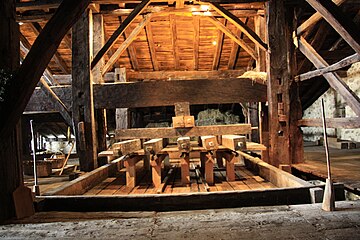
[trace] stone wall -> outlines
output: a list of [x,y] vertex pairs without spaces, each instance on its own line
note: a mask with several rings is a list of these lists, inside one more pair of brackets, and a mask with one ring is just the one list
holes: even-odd
[[[355,117],[355,114],[342,98],[342,97],[331,88],[326,92],[316,101],[308,108],[304,112],[303,118],[321,118],[321,98],[325,99],[324,100],[325,108],[325,113],[327,118],[341,117]],[[354,92],[360,97],[360,62],[354,64],[348,69],[347,73],[347,77],[343,79]],[[328,136],[336,137],[342,140],[348,140],[358,142],[360,142],[360,129],[339,129],[329,128],[327,130]],[[301,129],[303,129],[304,137],[304,141],[315,141],[319,139],[323,136],[322,128],[318,127],[305,127]]]

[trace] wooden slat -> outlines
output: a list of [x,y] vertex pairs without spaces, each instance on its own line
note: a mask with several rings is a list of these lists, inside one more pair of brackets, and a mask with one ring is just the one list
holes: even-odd
[[180,64],[179,59],[179,55],[177,47],[177,31],[175,15],[171,14],[170,14],[169,18],[170,18],[171,38],[172,42],[172,47],[174,59],[174,62],[175,70],[179,70]]
[[[236,63],[239,51],[240,51],[239,45],[235,42],[233,42],[230,54],[228,65],[228,69],[230,70],[235,68]],[[237,28],[235,35],[235,36],[239,36],[240,34],[240,39],[243,39],[244,34],[238,29]],[[247,21],[247,19],[245,22],[246,25]]]
[[[139,69],[139,64],[138,62],[135,48],[133,44],[129,44],[129,47],[128,45],[127,49],[129,56],[130,60],[133,70],[138,71]],[[123,32],[124,40],[125,40],[129,38],[129,28],[128,28]],[[121,17],[119,17],[120,22],[121,21]]]
[[320,69],[319,69],[305,73],[302,74],[295,77],[296,80],[298,81],[302,81],[314,78],[315,77],[320,76],[326,73],[333,72],[340,69],[348,66],[359,61],[360,61],[360,54],[356,53],[339,61],[327,67]]
[[200,40],[199,42],[200,36],[200,20],[198,16],[194,16],[193,18],[194,32],[194,39],[193,44],[194,48],[193,52],[194,50],[193,56],[194,54],[194,70],[198,70],[199,64],[199,48]]
[[[356,114],[358,116],[360,116],[360,99],[347,85],[336,73],[327,73],[323,75],[329,83],[331,87],[339,93],[344,99],[351,108]],[[302,36],[298,40],[299,50],[313,63],[316,68],[324,68],[329,66],[329,65]]]
[[153,38],[153,35],[151,26],[151,22],[149,22],[145,27],[146,34],[149,47],[150,51],[153,68],[154,71],[159,71],[159,64],[157,60],[155,46]]
[[250,124],[235,124],[231,125],[225,125],[203,126],[198,126],[188,129],[163,128],[145,128],[123,129],[116,129],[116,138],[119,139],[144,138],[172,138],[184,136],[197,136],[212,135],[235,134],[248,134],[251,132],[251,128]]
[[250,56],[256,60],[258,57],[254,49],[253,49],[244,41],[238,37],[233,34],[230,30],[215,18],[213,17],[208,17],[205,19],[209,21],[212,23],[218,28],[222,31],[230,38],[242,47]]
[[351,20],[346,17],[336,5],[332,1],[326,0],[306,0],[317,12],[321,14],[321,15],[337,32],[359,55],[360,53],[360,33],[358,28]]
[[[122,54],[128,47],[133,41],[140,32],[150,20],[151,16],[150,15],[146,15],[143,19],[138,25],[132,32],[129,36],[120,46],[110,58],[109,60],[105,65],[102,70],[102,73],[103,75],[108,72],[113,65],[119,58]],[[125,19],[124,23],[126,21]],[[101,51],[100,49],[99,53]]]
[[[328,118],[326,119],[326,123],[327,127],[332,128],[338,128],[351,129],[360,128],[360,117],[355,117],[351,118]],[[322,119],[302,119],[298,121],[298,126],[305,127],[321,127],[323,126]]]
[[137,5],[131,13],[124,21],[115,31],[113,34],[105,44],[101,50],[96,55],[91,63],[91,69],[93,69],[100,60],[110,49],[113,46],[117,40],[126,29],[141,12],[150,4],[150,0],[144,0],[139,4]]
[[262,49],[262,50],[267,51],[267,44],[263,42],[259,36],[249,27],[245,24],[238,18],[219,4],[217,3],[211,3],[212,8],[221,15],[238,28],[251,40]]
[[[220,61],[220,59],[222,51],[223,44],[224,38],[224,33],[220,30],[218,28],[218,34],[216,44],[214,56],[213,60],[212,69],[213,70],[218,70]],[[226,26],[226,20],[225,18],[225,22],[224,26]]]

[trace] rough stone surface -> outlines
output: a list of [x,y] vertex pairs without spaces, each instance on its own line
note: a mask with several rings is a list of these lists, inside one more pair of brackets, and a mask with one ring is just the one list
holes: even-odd
[[38,213],[34,217],[6,225],[0,226],[0,238],[13,239],[46,239],[51,238],[88,239],[92,238],[107,239],[216,239],[250,239],[254,240],[277,239],[360,239],[360,201],[345,201],[336,203],[337,211],[333,212],[325,212],[321,210],[321,204],[284,206],[255,207],[227,209],[172,212],[157,213],[153,212],[132,212],[78,213],[60,212]]
[[[326,92],[316,101],[307,109],[304,112],[303,118],[321,118],[321,98],[324,98],[325,112],[327,118],[340,117],[355,117],[356,115],[352,110],[346,103],[339,94],[331,88]],[[354,64],[348,69],[347,73],[347,77],[343,79],[350,89],[360,96],[360,62]],[[360,142],[360,129],[327,129],[328,136],[335,136],[342,140],[348,140],[358,142]],[[322,128],[316,127],[303,127],[304,139],[306,141],[315,141],[319,139],[323,136]]]

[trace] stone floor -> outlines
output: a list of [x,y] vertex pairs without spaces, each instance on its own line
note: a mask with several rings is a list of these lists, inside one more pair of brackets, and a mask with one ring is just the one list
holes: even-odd
[[38,213],[30,218],[0,226],[0,238],[13,239],[49,239],[53,238],[86,239],[94,238],[101,239],[201,239],[249,239],[253,240],[264,239],[299,239],[303,240],[310,239],[360,239],[360,201],[345,201],[336,203],[337,211],[333,212],[327,212],[321,211],[321,204],[238,208],[232,209],[208,210],[158,213],[152,212],[109,212],[81,213],[59,212]]

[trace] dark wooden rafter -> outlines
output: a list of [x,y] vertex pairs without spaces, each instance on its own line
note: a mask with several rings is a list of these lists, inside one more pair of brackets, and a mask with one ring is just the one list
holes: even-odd
[[134,40],[136,37],[145,26],[150,21],[151,17],[150,13],[149,15],[144,16],[143,20],[138,24],[129,36],[129,37],[125,39],[125,40],[120,46],[114,53],[110,58],[106,64],[104,66],[102,70],[102,73],[103,75],[110,70],[110,69],[119,58],[122,54]]
[[[133,70],[137,71],[139,70],[139,66],[136,54],[136,52],[135,48],[133,44],[130,44],[127,48],[128,53]],[[129,32],[129,28],[128,28],[124,31],[123,35],[124,37],[124,41],[130,36],[128,35],[132,33]],[[121,17],[119,17],[120,25],[123,22]]]
[[194,70],[198,70],[199,64],[199,55],[200,31],[200,20],[199,16],[195,16],[193,17],[194,33],[194,40],[193,44],[194,48],[194,54],[193,52],[194,58]]
[[[233,42],[231,50],[228,65],[228,70],[235,69],[236,63],[238,56],[238,55],[241,50],[239,46],[236,42]],[[239,38],[243,40],[244,36],[244,33],[242,32],[237,28],[236,31],[235,36],[239,36]],[[247,24],[249,20],[249,19],[247,16],[244,23]]]
[[[326,124],[328,128],[338,128],[351,129],[360,128],[360,117],[353,117],[351,118],[327,118],[326,120]],[[322,127],[323,125],[322,119],[302,119],[298,121],[298,126],[305,127]]]
[[141,12],[150,4],[150,0],[144,0],[139,4],[137,5],[131,13],[124,21],[115,31],[105,44],[103,47],[97,54],[94,58],[91,64],[91,69],[93,69],[100,60],[110,49],[115,43],[117,40],[126,29]]
[[[70,71],[64,60],[61,55],[58,51],[56,51],[53,57],[53,59],[56,63],[63,73],[68,74],[70,73]],[[39,35],[42,30],[42,28],[39,23],[33,22],[35,23],[29,23],[29,25],[32,30],[35,34],[37,36]]]
[[145,27],[146,35],[151,57],[153,68],[154,71],[159,71],[159,64],[157,60],[155,47],[152,30],[151,24],[151,20]]
[[[264,17],[258,15],[254,17],[255,32],[259,35],[258,36],[263,39],[265,38],[266,31],[265,26],[265,17]],[[258,55],[258,60],[256,63],[256,69],[259,71],[266,71],[266,53],[263,51],[257,46],[255,46],[256,51]]]
[[323,74],[336,71],[340,69],[348,66],[352,64],[360,61],[360,54],[356,53],[339,61],[327,67],[304,73],[295,77],[295,80],[299,81],[303,81],[314,78],[315,77],[323,75]]
[[87,7],[90,1],[91,0],[80,0],[75,3],[71,0],[63,0],[57,11],[45,26],[43,30],[35,41],[19,70],[8,91],[9,98],[4,103],[1,112],[1,124],[0,136],[5,136],[12,130],[18,121],[28,102],[36,85],[58,47],[62,39],[81,14]]
[[337,32],[355,51],[360,54],[360,32],[358,28],[347,16],[343,14],[337,5],[331,1],[327,0],[306,0],[317,12],[321,14],[321,15]]
[[[337,91],[344,99],[351,108],[355,113],[356,115],[360,116],[360,99],[347,85],[336,73],[329,72],[323,75],[333,89]],[[304,38],[300,37],[297,42],[299,49],[314,65],[317,69],[329,67],[329,65],[316,51]]]
[[180,66],[179,54],[177,46],[177,32],[175,15],[171,14],[170,13],[169,18],[171,31],[172,47],[174,59],[174,66],[175,70],[179,70]]
[[220,5],[221,4],[215,3],[210,3],[210,6],[217,12],[238,28],[251,40],[262,49],[262,50],[267,51],[268,48],[266,43],[264,43],[261,39],[250,27],[245,24],[237,17]]
[[[223,43],[224,39],[224,33],[219,28],[218,31],[218,35],[217,37],[215,50],[212,67],[212,70],[218,70],[219,67],[222,50]],[[226,25],[226,19],[223,20],[223,23],[225,27]],[[220,22],[222,22],[221,19]]]
[[258,57],[254,49],[250,47],[247,43],[238,37],[233,34],[230,30],[215,18],[213,17],[206,17],[206,20],[210,21],[212,23],[218,28],[222,31],[230,38],[242,47],[250,56],[256,60]]
[[[296,33],[298,36],[312,29],[316,23],[322,19],[322,15],[318,12],[314,13],[309,19],[304,22],[297,28]],[[333,0],[333,1],[336,5],[340,5],[346,1],[347,0]]]

